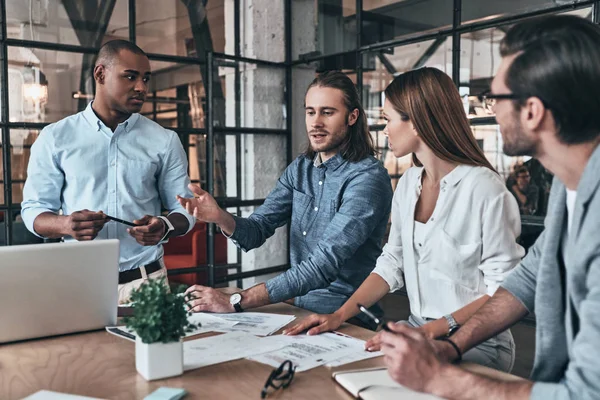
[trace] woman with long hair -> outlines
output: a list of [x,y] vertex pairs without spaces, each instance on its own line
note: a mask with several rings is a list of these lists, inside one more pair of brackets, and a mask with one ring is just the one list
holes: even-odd
[[[411,314],[405,323],[419,330],[431,339],[449,336],[472,316],[495,292],[505,277],[524,255],[524,250],[515,242],[520,233],[520,218],[517,204],[499,176],[487,160],[472,134],[458,91],[448,76],[435,68],[422,68],[399,75],[385,90],[384,116],[387,122],[384,132],[388,138],[390,150],[398,158],[412,153],[414,165],[406,171],[399,181],[393,197],[390,235],[374,270],[346,303],[333,314],[310,316],[284,332],[293,335],[309,328],[309,335],[335,329],[359,312],[357,304],[372,306],[388,292],[396,291],[405,285],[409,297]],[[464,354],[463,359],[510,372],[514,362],[514,340],[508,330]],[[375,336],[365,344],[368,350],[379,350],[379,337]]]

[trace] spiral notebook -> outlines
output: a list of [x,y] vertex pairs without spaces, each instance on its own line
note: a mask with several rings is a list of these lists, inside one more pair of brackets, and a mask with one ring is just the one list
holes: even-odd
[[401,385],[394,381],[389,375],[386,368],[376,367],[377,368],[341,371],[332,373],[332,378],[348,392],[354,397],[358,399],[369,400],[407,399],[416,400],[439,400],[439,397],[427,394],[416,392]]

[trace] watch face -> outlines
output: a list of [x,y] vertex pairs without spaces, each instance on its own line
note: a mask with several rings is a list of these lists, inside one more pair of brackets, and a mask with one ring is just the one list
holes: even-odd
[[242,297],[240,293],[236,293],[232,295],[231,295],[229,300],[231,305],[237,304],[241,302]]

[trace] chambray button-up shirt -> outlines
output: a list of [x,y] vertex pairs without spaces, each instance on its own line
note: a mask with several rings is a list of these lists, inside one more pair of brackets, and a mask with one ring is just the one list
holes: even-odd
[[[85,110],[44,128],[32,147],[28,170],[28,176],[23,192],[22,217],[28,229],[36,235],[33,224],[36,217],[45,212],[57,213],[61,209],[65,215],[84,209],[99,211],[129,221],[140,218],[145,215],[160,215],[162,203],[168,211],[181,213],[188,219],[190,231],[196,220],[176,201],[176,196],[193,197],[188,188],[187,159],[180,141],[175,133],[136,113],[117,126],[114,132],[103,124],[93,111],[90,103]],[[120,271],[136,268],[158,259],[163,255],[163,246],[141,246],[126,232],[127,226],[109,220],[99,233],[96,239],[110,239],[115,238],[120,240]],[[67,236],[66,240],[75,240]]]
[[270,301],[274,303],[294,298],[297,306],[319,313],[330,313],[336,311],[354,292],[374,268],[377,258],[381,253],[381,248],[391,207],[392,191],[390,179],[387,172],[375,158],[369,157],[358,162],[348,162],[339,154],[322,163],[300,156],[288,166],[263,204],[248,218],[235,217],[237,227],[230,238],[244,251],[261,246],[274,233],[275,229],[291,221],[290,238],[290,269],[266,282]]

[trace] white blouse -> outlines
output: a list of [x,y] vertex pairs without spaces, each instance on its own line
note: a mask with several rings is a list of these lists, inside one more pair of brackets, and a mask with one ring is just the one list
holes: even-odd
[[515,242],[521,231],[519,209],[516,201],[497,174],[487,168],[461,165],[445,176],[440,183],[440,192],[432,215],[426,224],[422,224],[415,229],[414,217],[416,204],[421,192],[421,181],[422,167],[411,167],[400,179],[394,194],[392,209],[392,223],[389,238],[373,272],[381,276],[390,285],[390,293],[399,289],[404,285],[404,275],[412,314],[422,318],[439,318],[461,308],[485,294],[492,295],[510,271],[521,259],[526,251]]

